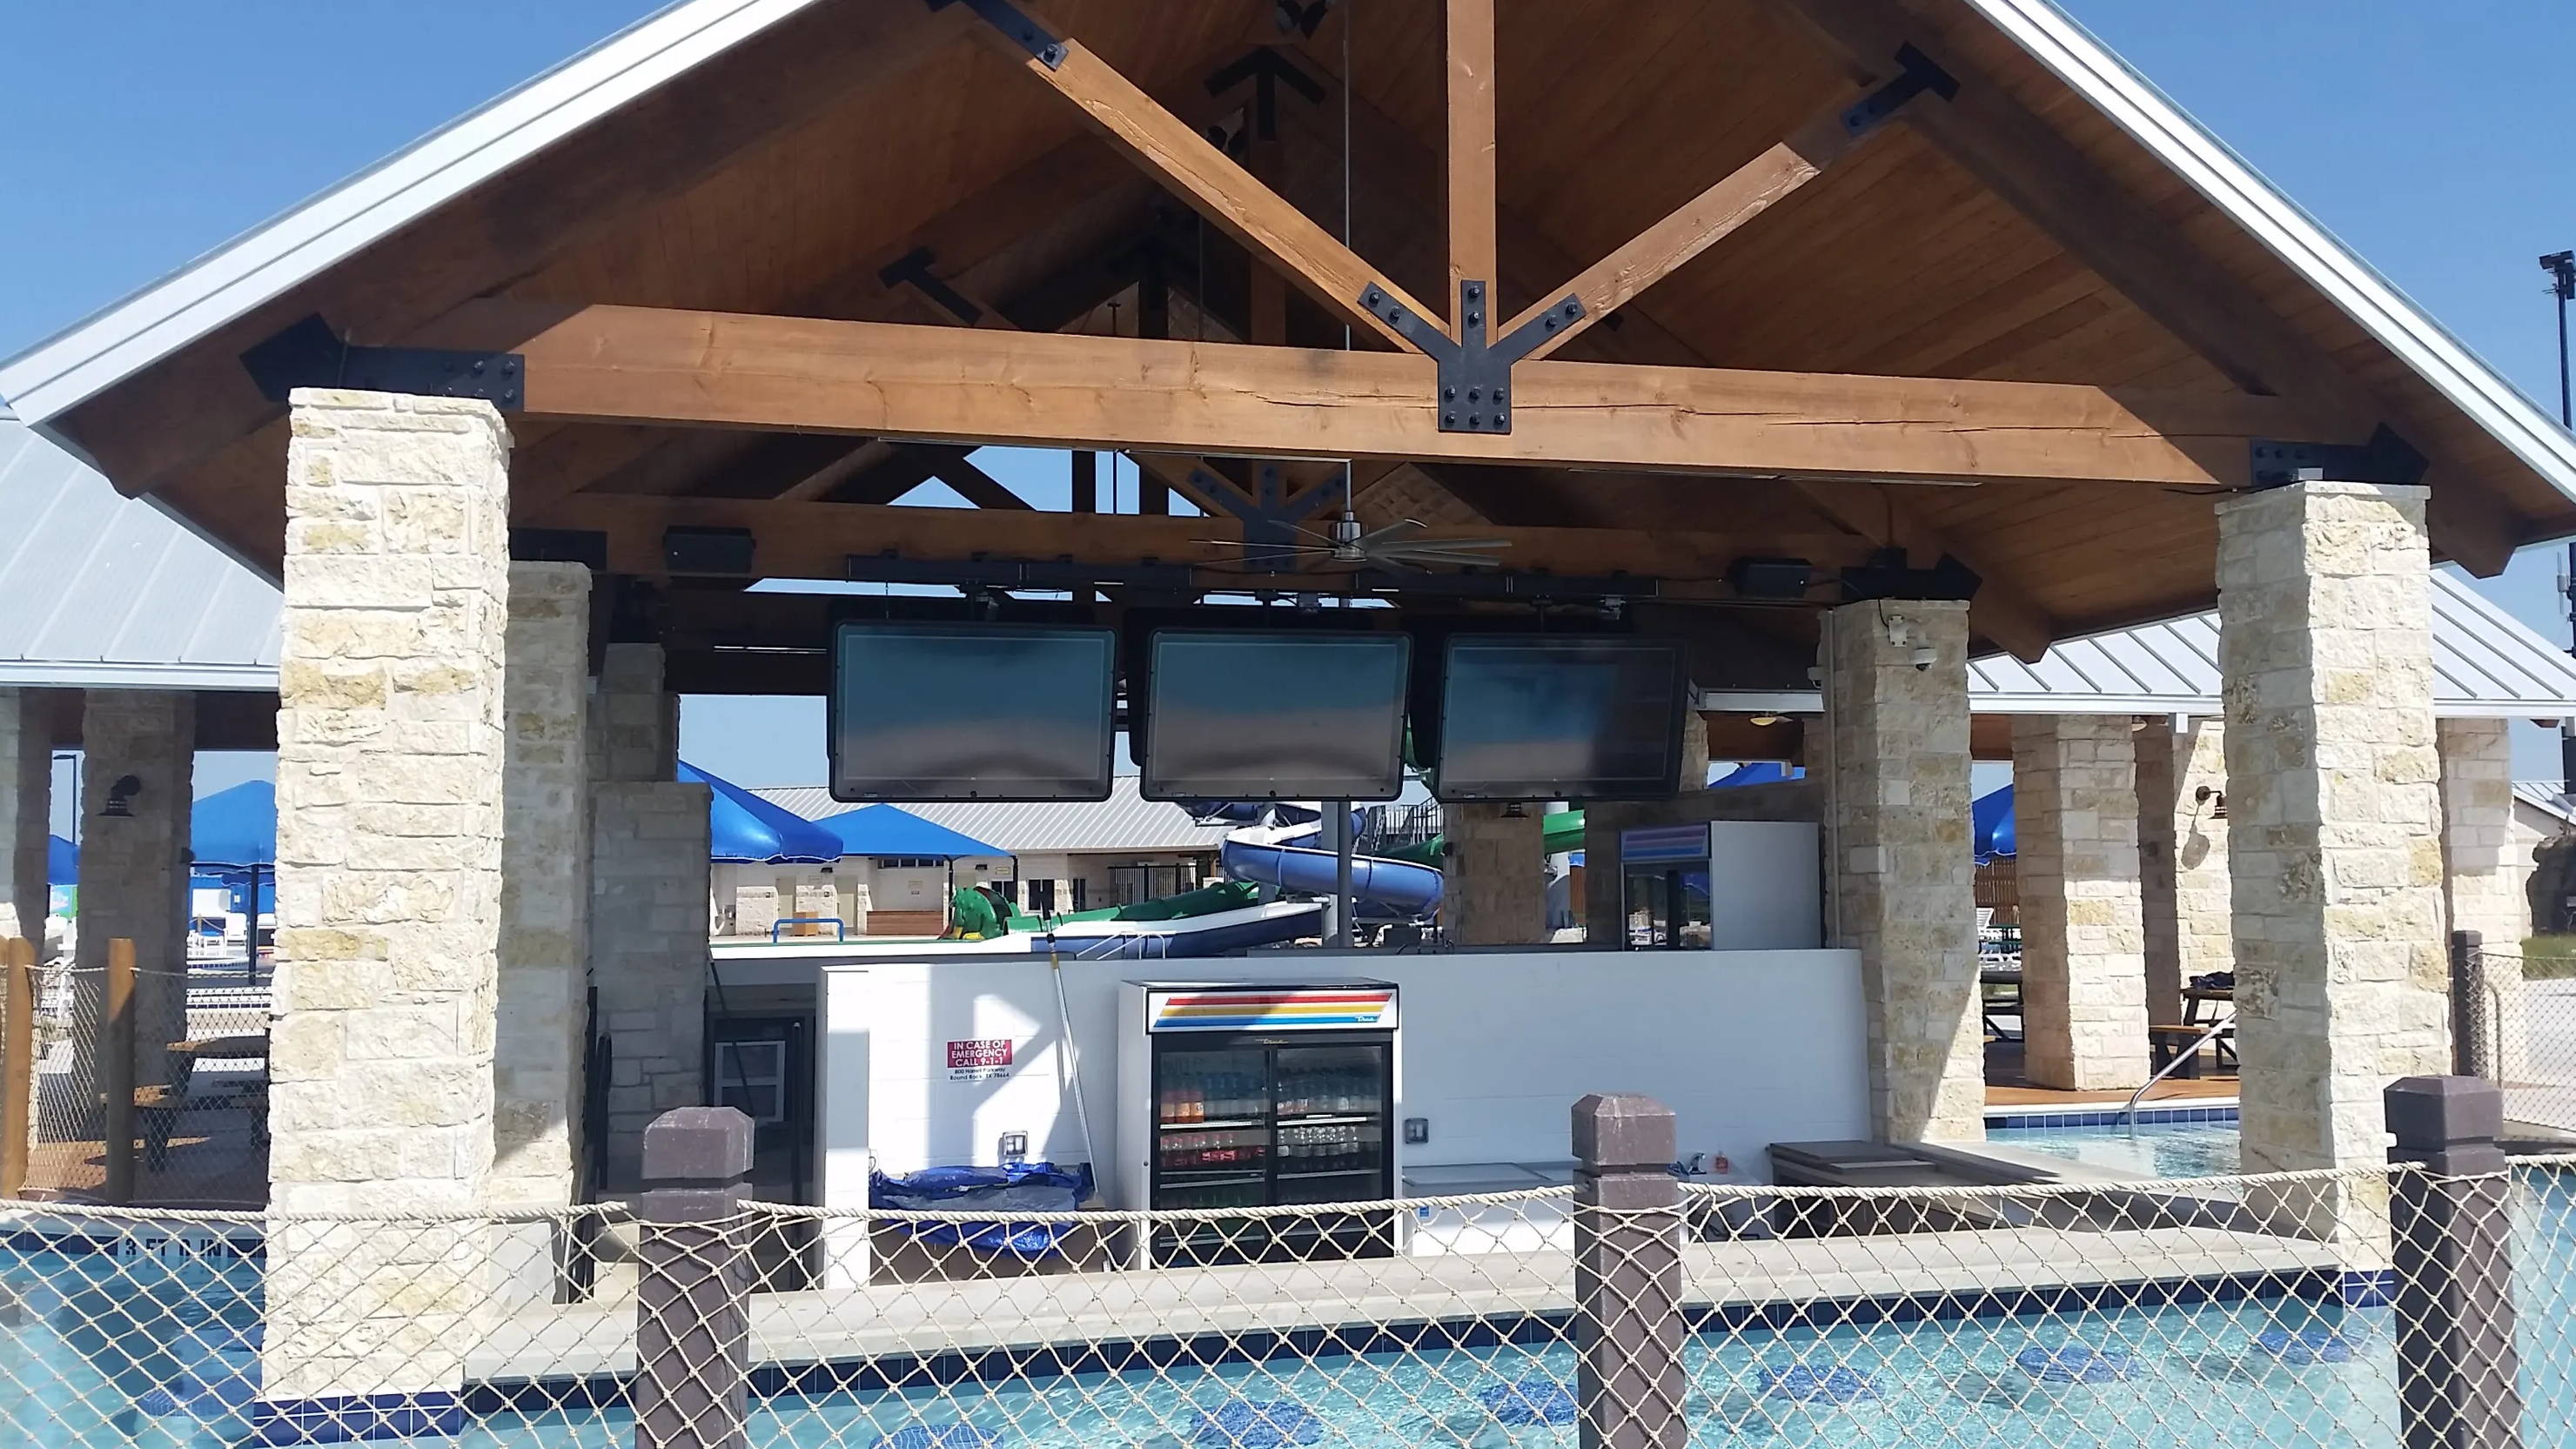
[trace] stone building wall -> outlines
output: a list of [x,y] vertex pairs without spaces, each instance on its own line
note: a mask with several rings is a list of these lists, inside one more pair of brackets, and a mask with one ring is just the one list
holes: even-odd
[[[76,957],[79,966],[76,1052],[95,1058],[109,944],[118,937],[134,941],[136,968],[132,1004],[135,1082],[161,1084],[167,1077],[166,1043],[184,1038],[190,828],[194,792],[195,700],[192,693],[90,689],[84,699],[82,771],[85,815],[80,854]],[[120,780],[137,784],[122,816],[106,813]]]
[[49,700],[43,692],[28,689],[0,688],[0,937],[25,937],[42,959],[49,902],[47,859],[52,774]]

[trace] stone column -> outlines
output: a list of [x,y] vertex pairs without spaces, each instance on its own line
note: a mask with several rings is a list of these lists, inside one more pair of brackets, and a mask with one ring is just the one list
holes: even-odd
[[612,643],[604,650],[590,722],[594,779],[616,781],[672,781],[678,742],[678,699],[665,691],[665,654],[661,645],[653,643]]
[[[657,643],[617,643],[607,646],[593,697],[591,978],[598,991],[597,1029],[609,1039],[612,1056],[605,1188],[623,1192],[637,1186],[643,1128],[663,1110],[706,1104],[703,1052],[712,868],[709,856],[708,787],[675,783],[679,701],[665,690],[665,652]],[[778,903],[782,915],[793,909],[792,884]]]
[[[195,728],[195,697],[185,692],[89,690],[84,698],[83,779],[76,955],[83,1003],[99,1002],[109,942],[122,937],[135,942],[137,973],[134,989],[135,1083],[143,1086],[167,1081],[166,1043],[185,1038],[186,933]],[[86,1035],[99,1021],[95,1008],[76,1013]]]
[[2181,990],[2192,977],[2233,970],[2232,910],[2228,872],[2223,725],[2216,719],[2190,719],[2177,729],[2174,721],[2156,719],[2135,735],[2145,922],[2147,1002],[2151,1023],[2178,1023],[2182,1018]]
[[1511,806],[1498,804],[1451,804],[1444,809],[1445,854],[1442,911],[1449,940],[1460,945],[1542,944],[1548,937],[1545,916],[1546,883],[1540,802],[1520,806],[1521,816],[1510,816]]
[[2484,1030],[2491,1030],[2496,1070],[2505,1082],[2529,1080],[2529,1057],[2521,985],[2521,942],[2533,933],[2527,890],[2532,864],[2530,850],[2515,839],[2509,722],[2501,719],[2443,719],[2436,723],[2442,815],[2445,897],[2449,929],[2480,932],[2488,953],[2481,975],[2489,990],[2488,999],[2467,1004]]
[[1687,709],[1684,716],[1677,784],[1680,790],[1686,792],[1706,789],[1710,770],[1710,753],[1708,731],[1705,716],[1695,709]]
[[575,1201],[579,1176],[583,1057],[587,1031],[590,795],[585,743],[590,578],[587,568],[569,563],[515,563],[510,567],[504,701],[507,734],[503,810],[501,925],[498,952],[499,1023],[495,1043],[495,1156],[492,1199],[513,1206],[550,1206]]
[[2222,664],[2245,1168],[2250,1171],[2343,1167],[2385,1160],[2381,1091],[2395,1077],[2443,1072],[2448,1064],[2445,977],[2424,488],[2307,481],[2218,504]]
[[[494,1044],[504,831],[508,432],[486,402],[301,389],[292,398],[279,729],[278,967],[271,1061],[271,1202],[276,1211],[404,1218],[485,1205],[494,1152]],[[475,1316],[492,1299],[490,1242],[479,1223],[278,1223],[269,1237],[263,1403],[253,1406],[252,1433],[274,1443],[303,1431],[378,1438],[398,1424],[453,1423],[466,1350],[481,1339]]]
[[1873,1121],[1876,1132],[1889,1140],[1982,1139],[1984,1094],[1969,804],[1970,774],[1967,606],[1956,602],[1875,601],[1839,607],[1824,615],[1820,655],[1825,710],[1810,768],[1822,778],[1832,944],[1860,952],[1867,1003]]
[[2017,872],[2024,961],[2025,1073],[2037,1084],[2076,1091],[2136,1086],[2149,1075],[2135,752],[2128,715],[2025,715],[2014,717],[2014,782],[2018,845]]
[[705,1105],[704,1026],[708,973],[709,788],[702,784],[612,781],[594,785],[590,954],[600,1030],[609,1038],[612,1060],[607,1100],[606,1193],[626,1192],[639,1182],[643,1133],[655,1116],[677,1107]]
[[47,854],[51,804],[51,713],[49,696],[38,690],[0,688],[0,937],[18,936],[30,941],[42,961],[49,902]]

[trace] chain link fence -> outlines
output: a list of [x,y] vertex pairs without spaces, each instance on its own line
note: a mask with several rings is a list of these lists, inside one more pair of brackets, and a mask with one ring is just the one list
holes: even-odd
[[1657,1164],[1651,1119],[1603,1127],[1577,1187],[1464,1197],[1184,1213],[840,1210],[746,1202],[718,1112],[681,1124],[699,1135],[634,1206],[389,1218],[8,1206],[0,1295],[0,1441],[49,1445],[223,1445],[347,1440],[597,1449],[1281,1449],[1285,1446],[1680,1449],[1684,1445],[2545,1445],[2576,1442],[2576,1155],[2504,1161],[2490,1144],[2455,1141],[2396,1168],[2173,1181],[1995,1187],[1788,1188],[1686,1184]]

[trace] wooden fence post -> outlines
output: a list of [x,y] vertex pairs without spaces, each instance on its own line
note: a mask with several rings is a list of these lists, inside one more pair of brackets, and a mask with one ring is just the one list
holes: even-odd
[[115,938],[108,943],[97,1076],[102,1097],[102,1136],[105,1172],[104,1197],[111,1204],[130,1204],[134,1194],[134,1160],[135,1028],[133,1002],[136,965],[135,945],[131,939]]
[[30,1166],[29,1157],[34,1134],[34,1087],[35,947],[22,937],[0,942],[0,967],[5,967],[5,982],[0,982],[0,1079],[0,1137],[0,1200],[23,1198]]
[[1669,1167],[1676,1155],[1676,1118],[1670,1109],[1645,1096],[1595,1094],[1574,1105],[1572,1143],[1577,1160],[1574,1229],[1579,1449],[1682,1449],[1690,1434],[1682,1409],[1686,1386],[1682,1353],[1684,1335],[1681,1190]]

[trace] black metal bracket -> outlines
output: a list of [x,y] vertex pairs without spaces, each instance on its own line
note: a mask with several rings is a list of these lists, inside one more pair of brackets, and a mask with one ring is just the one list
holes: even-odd
[[1237,487],[1203,469],[1192,469],[1191,479],[1209,499],[1242,525],[1247,566],[1288,570],[1294,559],[1283,550],[1313,544],[1313,540],[1299,537],[1296,528],[1342,494],[1329,485],[1312,488],[1293,501],[1287,499],[1285,478],[1278,465],[1265,463],[1257,469],[1254,489],[1247,503]]
[[272,402],[285,403],[294,388],[340,388],[422,396],[482,399],[505,411],[517,411],[524,398],[524,359],[517,353],[352,345],[343,340],[319,314],[300,320],[241,353],[239,359],[262,394]]
[[936,255],[927,247],[916,249],[879,271],[879,281],[888,288],[909,285],[968,327],[974,325],[984,316],[982,310],[931,271]]
[[2308,479],[2391,485],[2420,485],[2429,464],[2426,457],[2392,429],[2382,423],[2366,444],[2332,444],[2256,439],[2251,442],[2251,486],[2257,490],[2276,488]]
[[1571,292],[1498,343],[1487,343],[1487,285],[1481,280],[1460,280],[1460,338],[1452,339],[1434,319],[1413,315],[1374,283],[1363,290],[1359,302],[1437,364],[1439,427],[1442,432],[1509,434],[1511,368],[1550,336],[1586,314],[1581,300]]
[[1284,82],[1312,104],[1320,104],[1327,98],[1328,90],[1274,47],[1259,46],[1210,75],[1204,83],[1210,96],[1221,96],[1247,80],[1254,81],[1253,132],[1263,141],[1276,139],[1277,87]]
[[1333,6],[1334,0],[1313,0],[1302,4],[1295,0],[1274,0],[1274,17],[1283,35],[1293,32],[1309,40],[1313,37]]
[[1910,43],[1901,47],[1896,58],[1900,73],[1845,111],[1841,119],[1846,132],[1854,137],[1863,136],[1885,124],[1909,101],[1928,92],[1946,100],[1954,99],[1960,86],[1955,78]]
[[[963,0],[967,7],[1051,70],[1060,68],[1067,54],[1066,44],[1032,19],[1009,0]],[[927,0],[928,8],[934,11],[944,9],[956,0]]]

